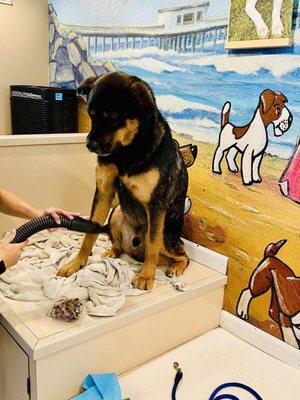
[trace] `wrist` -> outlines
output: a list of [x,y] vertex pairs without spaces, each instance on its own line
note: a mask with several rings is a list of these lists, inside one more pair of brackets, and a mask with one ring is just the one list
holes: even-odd
[[32,208],[32,209],[29,210],[28,215],[28,219],[34,219],[40,217],[44,215],[44,212],[40,210]]

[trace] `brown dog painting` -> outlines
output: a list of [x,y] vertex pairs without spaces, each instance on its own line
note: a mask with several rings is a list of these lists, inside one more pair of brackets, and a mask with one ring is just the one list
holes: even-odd
[[270,317],[279,325],[282,335],[284,341],[289,344],[300,349],[300,277],[297,277],[291,268],[278,258],[276,256],[278,252],[287,240],[280,240],[279,242],[270,244],[265,248],[264,257],[252,274],[250,278],[248,287],[241,292],[237,305],[237,315],[246,321],[249,317],[249,309],[251,301],[255,298],[262,295],[270,290],[272,294],[269,312]]
[[272,123],[275,136],[280,136],[286,132],[290,127],[292,122],[292,115],[286,106],[287,99],[282,93],[267,89],[260,94],[258,105],[251,120],[247,125],[241,126],[235,126],[229,121],[230,117],[231,103],[227,102],[224,104],[221,115],[221,128],[218,145],[215,152],[213,160],[213,173],[222,174],[221,166],[221,162],[225,154],[229,170],[232,172],[237,173],[239,169],[236,163],[236,157],[238,153],[242,153],[241,170],[242,179],[245,186],[261,182],[260,168],[264,153],[268,145],[268,136],[267,127]]

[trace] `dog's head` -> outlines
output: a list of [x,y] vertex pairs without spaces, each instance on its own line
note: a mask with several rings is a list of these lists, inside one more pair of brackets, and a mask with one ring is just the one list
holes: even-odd
[[285,239],[283,240],[281,240],[275,243],[271,243],[265,248],[264,255],[264,259],[268,258],[269,257],[275,257],[279,251],[285,244],[288,241]]
[[275,136],[280,136],[284,133],[290,128],[292,121],[292,115],[288,109],[285,104],[288,100],[283,94],[279,92],[275,92],[269,89],[266,89],[261,93],[259,105],[261,116],[265,126],[267,126],[271,123],[273,124]]
[[115,72],[98,77],[89,78],[82,83],[77,91],[88,96],[88,110],[91,120],[91,130],[87,138],[87,148],[91,151],[96,153],[101,157],[106,157],[116,153],[120,149],[130,145],[134,142],[136,137],[154,117],[157,109],[155,99],[151,88],[143,81],[135,76],[131,76],[121,72]]

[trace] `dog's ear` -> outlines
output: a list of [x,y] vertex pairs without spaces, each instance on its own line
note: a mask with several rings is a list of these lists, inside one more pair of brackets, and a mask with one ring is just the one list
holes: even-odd
[[287,241],[286,238],[285,240],[281,240],[276,243],[272,243],[267,246],[264,253],[264,258],[272,257],[276,255],[281,248]]
[[156,104],[155,97],[152,90],[148,84],[142,80],[134,76],[130,79],[129,85],[131,92],[137,101],[141,106],[146,113],[148,114],[152,114],[156,109]]
[[282,93],[280,92],[276,92],[276,95],[280,98],[283,103],[289,102],[288,101],[288,100],[286,96]]
[[92,89],[94,84],[98,78],[97,76],[95,77],[90,77],[84,80],[79,86],[77,90],[78,94],[83,94],[81,95],[87,96],[89,95]]
[[271,108],[274,103],[275,98],[275,94],[272,90],[268,89],[267,89],[263,91],[260,96],[260,101],[262,105],[264,114],[268,112]]

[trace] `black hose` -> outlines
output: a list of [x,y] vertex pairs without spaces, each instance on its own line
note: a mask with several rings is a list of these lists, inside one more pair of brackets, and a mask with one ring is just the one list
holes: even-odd
[[52,228],[65,228],[69,230],[93,234],[105,232],[105,227],[102,228],[99,224],[83,218],[79,217],[75,217],[71,220],[64,216],[60,214],[60,219],[61,223],[57,224],[51,216],[47,215],[29,221],[22,225],[16,229],[16,233],[12,243],[20,243],[26,240],[31,236],[36,233],[42,230]]

